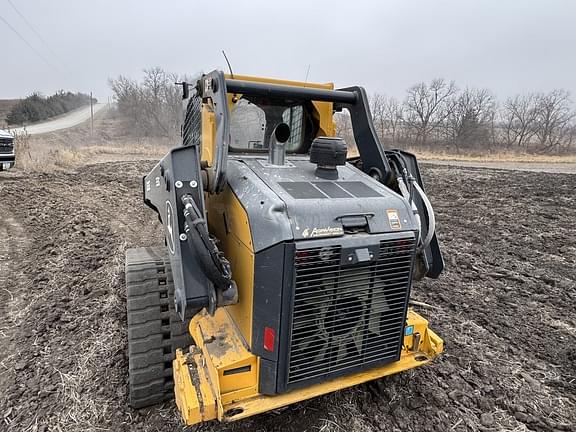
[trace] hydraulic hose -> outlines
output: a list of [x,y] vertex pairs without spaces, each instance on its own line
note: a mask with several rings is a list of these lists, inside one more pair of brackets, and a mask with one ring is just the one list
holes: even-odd
[[418,209],[404,181],[401,177],[397,177],[398,187],[401,193],[411,206],[413,212],[416,219],[418,229],[418,233],[417,244],[419,244],[421,236],[421,218],[419,214]]
[[200,215],[192,197],[186,194],[182,199],[184,206],[184,215],[187,226],[186,232],[190,243],[198,255],[203,270],[206,275],[218,289],[225,290],[231,285],[231,274],[228,262],[219,253],[217,248],[210,238],[206,222]]
[[435,215],[431,204],[428,198],[425,193],[417,182],[414,182],[414,187],[417,192],[421,198],[426,208],[426,211],[428,215],[428,229],[427,234],[421,244],[419,249],[423,250],[427,248],[430,244],[434,235],[435,231]]

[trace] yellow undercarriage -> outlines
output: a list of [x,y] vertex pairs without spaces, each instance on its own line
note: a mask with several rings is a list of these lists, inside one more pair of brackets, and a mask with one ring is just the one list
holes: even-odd
[[443,340],[429,329],[427,320],[410,309],[407,316],[407,328],[400,359],[395,362],[379,367],[273,396],[258,394],[259,359],[251,353],[240,336],[226,309],[220,307],[212,318],[207,313],[201,313],[194,317],[190,324],[190,331],[197,346],[190,347],[189,354],[178,350],[173,365],[176,403],[186,424],[191,425],[210,420],[234,421],[335,391],[426,364],[443,351]]

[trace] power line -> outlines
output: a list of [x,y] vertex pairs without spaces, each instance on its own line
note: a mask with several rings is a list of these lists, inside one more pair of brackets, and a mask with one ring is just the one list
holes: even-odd
[[46,41],[34,27],[13,3],[11,0],[6,0],[14,10],[20,17],[24,22],[37,37],[57,60],[61,63],[63,62],[56,53],[52,50],[50,46]]
[[0,15],[0,20],[4,22],[8,28],[12,30],[30,49],[48,65],[57,71],[60,72],[58,68],[55,66],[45,57],[28,42],[10,23]]

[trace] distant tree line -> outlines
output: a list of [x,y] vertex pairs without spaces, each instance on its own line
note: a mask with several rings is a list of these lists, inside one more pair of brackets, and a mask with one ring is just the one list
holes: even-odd
[[[61,90],[50,96],[46,97],[37,92],[34,93],[24,99],[20,100],[11,110],[8,114],[6,120],[9,125],[17,125],[45,120],[65,113],[90,103],[90,96],[82,93],[74,93]],[[96,103],[96,98],[92,100]]]
[[[381,141],[388,147],[415,147],[456,152],[517,151],[539,153],[564,153],[576,151],[576,113],[568,91],[560,89],[544,93],[529,93],[513,96],[500,103],[489,89],[466,88],[460,91],[454,83],[439,78],[427,83],[419,83],[408,89],[404,100],[375,93],[370,99],[370,107],[376,131]],[[337,130],[346,140],[354,141],[349,117],[344,113],[337,116]]]
[[[440,79],[435,79],[428,83],[421,82],[408,89],[403,100],[376,93],[370,99],[370,107],[376,131],[381,141],[389,148],[393,147],[406,148],[413,147],[456,152],[518,151],[540,153],[560,153],[576,151],[576,113],[568,92],[561,89],[543,93],[528,93],[514,96],[500,102],[489,89],[464,88],[460,90],[455,83]],[[181,88],[173,83],[187,79],[157,67],[144,70],[144,76],[140,81],[122,76],[109,80],[119,112],[126,120],[130,133],[142,137],[163,137],[171,139],[178,139],[182,119]],[[354,142],[349,115],[342,113],[336,116],[337,134],[350,143]]]
[[141,137],[161,137],[174,139],[179,136],[182,117],[182,89],[174,83],[182,80],[177,74],[167,73],[159,67],[144,69],[144,78],[140,81],[123,76],[113,79],[109,79],[109,84],[114,94],[114,98],[117,105],[118,112],[128,120],[128,133]]

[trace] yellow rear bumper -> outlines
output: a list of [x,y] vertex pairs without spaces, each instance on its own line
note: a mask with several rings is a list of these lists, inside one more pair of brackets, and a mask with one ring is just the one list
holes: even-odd
[[230,421],[241,419],[304,400],[427,364],[443,351],[443,340],[429,328],[427,320],[410,310],[407,317],[407,327],[413,326],[405,337],[400,359],[387,365],[349,375],[303,388],[272,396],[259,395],[257,390],[258,370],[258,359],[249,352],[237,334],[233,324],[225,309],[219,309],[213,318],[206,314],[200,314],[191,321],[190,329],[197,346],[191,347],[188,354],[178,350],[173,365],[176,402],[185,423],[189,425],[211,420]]

